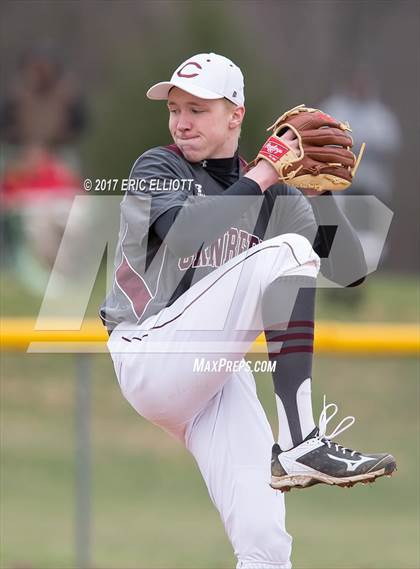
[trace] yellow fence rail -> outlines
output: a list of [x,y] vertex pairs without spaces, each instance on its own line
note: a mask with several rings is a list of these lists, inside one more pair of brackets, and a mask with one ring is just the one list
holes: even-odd
[[[376,354],[408,356],[418,354],[420,350],[420,326],[416,324],[404,323],[364,323],[329,321],[317,321],[315,331],[315,349],[316,353],[350,354],[354,353],[368,355]],[[0,321],[0,346],[2,350],[29,351],[90,352],[106,352],[107,333],[97,318],[91,318],[85,319],[80,329],[72,329],[71,322],[65,331],[59,320],[52,320],[47,327],[51,329],[35,330],[35,319],[19,318],[5,318]],[[265,340],[262,334],[253,345],[253,351],[260,352],[265,350]]]

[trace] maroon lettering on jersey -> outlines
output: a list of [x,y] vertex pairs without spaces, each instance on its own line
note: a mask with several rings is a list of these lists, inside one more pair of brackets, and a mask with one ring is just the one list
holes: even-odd
[[229,231],[225,232],[224,236],[219,238],[209,246],[204,249],[198,254],[188,257],[178,259],[178,268],[182,271],[188,270],[191,266],[195,268],[210,267],[218,268],[232,258],[263,241],[257,236],[236,228],[231,228]]
[[115,277],[116,283],[121,290],[128,299],[137,318],[140,318],[152,298],[153,298],[147,285],[143,278],[131,266],[123,251],[122,256],[122,261],[116,270]]
[[194,256],[192,256],[188,257],[180,258],[178,262],[178,268],[182,271],[184,271],[190,268],[193,262],[194,258]]
[[224,244],[224,240],[221,236],[217,241],[212,243],[210,247],[210,252],[211,266],[216,267],[218,267],[222,265],[223,252]]
[[243,230],[239,230],[239,241],[238,254],[242,253],[244,251],[248,250],[249,246],[250,238],[251,237],[249,233]]
[[252,234],[250,237],[249,248],[249,249],[256,245],[257,245],[263,241],[259,238],[259,237]]
[[224,262],[226,262],[232,258],[236,256],[237,252],[238,238],[238,229],[232,228],[225,234],[226,238],[225,241],[226,243],[224,255]]
[[199,255],[195,257],[195,259],[193,263],[193,267],[196,268],[210,266],[210,260],[209,249],[208,247],[200,251]]

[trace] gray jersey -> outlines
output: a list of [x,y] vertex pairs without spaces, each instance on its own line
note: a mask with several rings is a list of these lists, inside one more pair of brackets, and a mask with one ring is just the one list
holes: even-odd
[[[298,191],[281,184],[272,186],[267,192],[256,197],[242,196],[225,198],[222,186],[209,175],[202,163],[190,164],[172,146],[155,148],[146,152],[137,159],[130,174],[131,188],[122,200],[119,238],[116,250],[114,278],[112,288],[101,308],[100,314],[105,325],[110,331],[121,321],[139,323],[172,303],[196,282],[233,257],[266,239],[285,233],[300,233],[312,241],[317,230],[313,212],[307,201]],[[232,220],[232,225],[192,254],[184,257],[174,253],[168,243],[160,239],[152,228],[155,221],[168,210],[179,206],[188,207],[195,202],[205,199],[214,200],[214,209],[223,208],[226,200],[248,199],[249,206],[244,213]]]

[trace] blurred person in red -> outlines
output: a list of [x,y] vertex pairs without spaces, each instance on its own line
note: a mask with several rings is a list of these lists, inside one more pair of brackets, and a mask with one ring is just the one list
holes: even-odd
[[28,147],[39,146],[63,158],[74,167],[79,167],[75,145],[86,126],[87,120],[86,105],[75,77],[69,71],[65,70],[56,49],[48,45],[43,45],[27,51],[21,59],[17,75],[0,107],[0,134],[2,143],[7,144],[9,152],[22,150]]
[[6,261],[12,262],[19,275],[27,285],[39,292],[43,290],[50,270],[53,265],[74,197],[80,190],[80,163],[76,144],[85,128],[87,120],[86,106],[74,76],[66,70],[52,46],[42,45],[28,51],[22,56],[17,75],[5,97],[0,103],[0,137],[4,151],[1,179],[2,215],[2,243]]

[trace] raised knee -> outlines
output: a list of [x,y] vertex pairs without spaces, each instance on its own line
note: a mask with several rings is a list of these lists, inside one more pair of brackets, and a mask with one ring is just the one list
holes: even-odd
[[286,248],[290,254],[292,262],[295,266],[312,265],[316,268],[318,272],[320,265],[320,261],[319,257],[312,247],[312,245],[307,238],[301,235],[293,233],[288,233],[276,237],[272,240],[277,244]]
[[318,257],[314,251],[312,245],[307,238],[301,235],[293,233],[282,235],[284,244],[292,249],[297,258],[301,261],[306,258],[314,256]]

